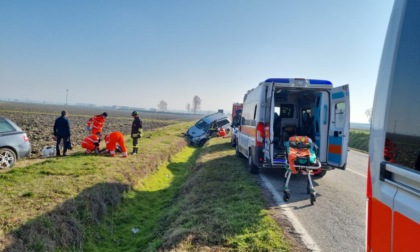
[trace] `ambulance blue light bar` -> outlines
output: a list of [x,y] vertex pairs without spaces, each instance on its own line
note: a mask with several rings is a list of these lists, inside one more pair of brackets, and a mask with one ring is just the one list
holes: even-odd
[[332,85],[332,83],[330,81],[326,80],[320,80],[310,79],[309,82],[310,84],[319,85]]
[[282,83],[289,83],[290,81],[290,79],[288,78],[269,78],[271,79],[267,79],[265,82],[271,83],[269,82]]
[[[305,80],[301,78],[270,78],[264,81],[267,83],[292,83],[289,81],[298,80]],[[318,85],[332,85],[331,81],[325,80],[309,79],[309,84]]]

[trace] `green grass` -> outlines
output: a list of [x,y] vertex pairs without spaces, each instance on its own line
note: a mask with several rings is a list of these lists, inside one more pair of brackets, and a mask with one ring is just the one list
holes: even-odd
[[250,175],[245,168],[245,161],[235,156],[235,151],[230,146],[229,139],[215,138],[202,148],[186,147],[182,136],[189,124],[176,124],[151,132],[146,132],[140,143],[141,154],[124,159],[90,155],[79,153],[63,158],[54,158],[27,167],[15,169],[0,174],[0,187],[4,189],[0,204],[0,250],[31,251],[130,251],[185,250],[200,251],[204,250],[229,251],[293,251],[284,239],[282,230],[271,216],[271,210],[267,209],[264,197],[255,176]]
[[183,187],[182,193],[163,221],[163,238],[162,249],[167,250],[173,249],[198,251],[208,248],[245,251],[288,251],[288,246],[284,240],[281,229],[270,216],[269,212],[266,208],[263,195],[254,177],[250,175],[245,168],[243,159],[237,158],[227,139],[213,139],[205,146],[204,153],[201,157],[194,173]]
[[359,130],[351,129],[350,131],[349,144],[348,142],[349,147],[365,152],[368,152],[369,140],[369,138],[370,134],[368,130]]
[[[159,223],[162,218],[180,189],[183,183],[191,172],[199,153],[196,149],[188,147],[173,157],[170,163],[166,163],[160,167],[156,173],[143,179],[131,190],[125,193],[123,198],[123,202],[103,223],[98,226],[91,228],[88,233],[88,238],[84,250],[89,251],[143,251],[149,249],[153,252],[160,243],[159,240],[160,228]],[[131,229],[138,229],[138,233],[133,233]]]
[[[140,142],[140,155],[125,158],[117,157],[113,158],[104,156],[86,155],[76,150],[73,154],[64,158],[51,158],[39,163],[23,167],[16,167],[8,171],[0,173],[0,186],[2,194],[0,198],[0,250],[7,248],[18,250],[33,250],[37,251],[52,250],[59,248],[77,248],[83,245],[86,227],[100,223],[103,218],[120,204],[124,193],[136,186],[141,179],[153,173],[176,153],[183,149],[186,145],[182,135],[192,123],[181,123],[145,133]],[[127,138],[126,146],[131,149],[131,139]],[[45,223],[54,223],[46,226]]]

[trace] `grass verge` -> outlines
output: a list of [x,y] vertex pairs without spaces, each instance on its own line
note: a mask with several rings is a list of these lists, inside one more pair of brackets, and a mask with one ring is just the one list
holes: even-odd
[[350,131],[349,144],[348,142],[349,147],[359,150],[359,151],[368,152],[369,140],[370,133],[369,130],[359,130],[351,129]]
[[[9,189],[2,200],[0,220],[3,225],[0,240],[1,249],[8,251],[48,251],[52,250],[67,251],[163,251],[169,250],[180,251],[289,251],[294,250],[285,241],[282,230],[273,218],[265,200],[256,176],[249,175],[244,166],[244,161],[236,157],[228,139],[217,138],[210,141],[201,149],[187,148],[179,132],[184,132],[185,125],[168,126],[165,130],[159,130],[142,139],[142,155],[125,159],[77,154],[64,159],[54,159],[25,168],[15,169],[0,175],[0,186]],[[196,161],[201,151],[200,158]]]
[[206,145],[192,175],[184,185],[181,193],[161,223],[163,236],[157,242],[161,250],[190,251],[228,251],[232,250],[245,251],[289,251],[289,246],[284,240],[281,229],[271,217],[262,193],[255,176],[251,176],[244,166],[244,162],[235,156],[235,151],[231,147],[228,139],[217,138],[210,141]]
[[[86,155],[81,152],[76,152],[65,158],[51,158],[39,163],[23,167],[17,167],[5,172],[0,173],[0,186],[2,193],[0,200],[0,250],[21,251],[47,251],[61,249],[81,250],[85,244],[86,228],[101,223],[104,217],[120,205],[124,193],[135,187],[141,179],[157,171],[161,164],[171,159],[173,155],[185,147],[186,143],[182,135],[191,123],[181,123],[145,133],[145,135],[140,141],[140,154],[136,156],[130,156],[125,159],[118,157],[113,158],[104,156]],[[125,144],[131,146],[130,139]]]

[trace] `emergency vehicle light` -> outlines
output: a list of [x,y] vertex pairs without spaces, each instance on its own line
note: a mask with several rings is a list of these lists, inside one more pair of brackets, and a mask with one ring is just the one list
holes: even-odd
[[289,80],[291,79],[287,78],[272,78],[268,79],[264,82],[268,82],[283,83],[287,83],[291,82]]
[[332,85],[332,83],[330,81],[326,80],[320,80],[310,79],[309,82],[310,84],[319,85]]

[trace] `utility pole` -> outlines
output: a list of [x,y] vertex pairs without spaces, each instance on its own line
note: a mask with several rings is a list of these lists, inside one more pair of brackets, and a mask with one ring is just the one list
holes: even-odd
[[66,107],[68,104],[68,89],[66,89]]

